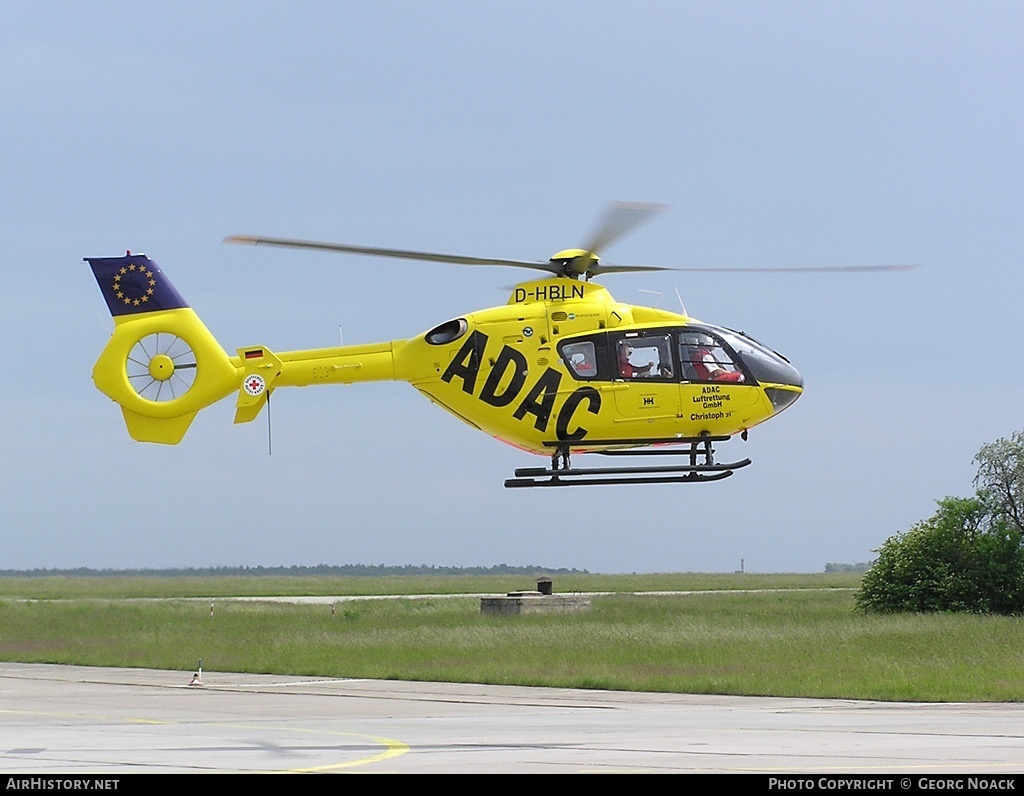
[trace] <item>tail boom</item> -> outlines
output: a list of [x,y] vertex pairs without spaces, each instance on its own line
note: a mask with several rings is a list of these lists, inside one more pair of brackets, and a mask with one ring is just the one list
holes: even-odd
[[249,422],[257,416],[275,388],[281,387],[339,383],[346,384],[363,381],[383,381],[396,379],[393,349],[404,341],[392,341],[384,343],[284,352],[277,354],[262,346],[238,349],[238,357],[231,359],[242,375],[236,406],[235,423]]

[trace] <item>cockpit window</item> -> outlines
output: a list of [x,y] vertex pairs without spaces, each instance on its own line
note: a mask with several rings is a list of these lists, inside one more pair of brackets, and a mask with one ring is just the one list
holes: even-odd
[[679,334],[679,353],[683,371],[683,379],[687,381],[708,382],[728,382],[739,383],[745,380],[744,374],[718,338],[702,329],[684,329]]
[[425,334],[426,342],[433,345],[443,345],[459,339],[465,334],[468,328],[468,324],[465,319],[461,318],[443,323]]
[[616,377],[622,379],[647,378],[669,380],[674,379],[675,370],[673,365],[671,335],[665,334],[653,334],[632,333],[615,342],[616,369]]

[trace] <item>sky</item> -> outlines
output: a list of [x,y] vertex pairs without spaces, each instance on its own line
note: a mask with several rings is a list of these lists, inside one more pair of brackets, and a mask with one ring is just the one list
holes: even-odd
[[[596,572],[821,572],[827,562],[867,562],[886,538],[931,515],[941,497],[972,494],[973,458],[981,445],[1024,428],[1021,302],[1024,285],[1024,5],[1012,2],[503,2],[7,2],[0,32],[0,326],[6,368],[0,403],[0,569],[213,567],[348,564],[575,567]],[[274,394],[271,456],[266,420],[234,427],[231,397],[200,413],[180,446],[132,443],[117,406],[94,388],[90,372],[113,327],[84,258],[144,251],[160,266],[229,352],[251,344],[285,350],[408,338],[467,312],[505,303],[510,287],[535,273],[222,244],[225,235],[245,233],[535,261],[583,243],[609,200],[661,202],[669,208],[603,253],[607,262],[707,268],[923,264],[912,272],[833,274],[614,273],[600,280],[619,301],[677,309],[676,289],[695,318],[742,330],[786,355],[805,377],[805,394],[788,411],[720,449],[726,459],[750,457],[754,464],[719,484],[504,490],[513,469],[543,462],[474,431],[399,382],[282,390]]]

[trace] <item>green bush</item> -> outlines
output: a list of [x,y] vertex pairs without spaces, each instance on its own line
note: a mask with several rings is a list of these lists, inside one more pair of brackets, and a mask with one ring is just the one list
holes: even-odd
[[940,502],[936,515],[889,539],[878,551],[880,556],[865,575],[855,603],[862,610],[880,612],[931,612],[938,611],[1010,614],[1024,614],[1024,432],[1016,432],[1008,439],[1001,438],[982,447],[974,459],[979,468],[974,480],[977,491],[974,498],[948,497]]
[[886,613],[940,611],[1009,614],[1024,613],[1024,550],[1021,531],[998,500],[992,499],[991,492],[981,490],[972,498],[948,497],[940,502],[937,513],[908,531],[889,538],[878,551],[879,556],[864,577],[855,603],[861,610]]

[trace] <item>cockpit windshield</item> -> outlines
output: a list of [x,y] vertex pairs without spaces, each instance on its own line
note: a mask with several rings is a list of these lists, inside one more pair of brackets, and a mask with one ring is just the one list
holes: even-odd
[[801,376],[785,357],[742,333],[724,329],[714,329],[736,353],[753,377],[759,382],[781,384],[799,387],[803,387],[803,381]]

